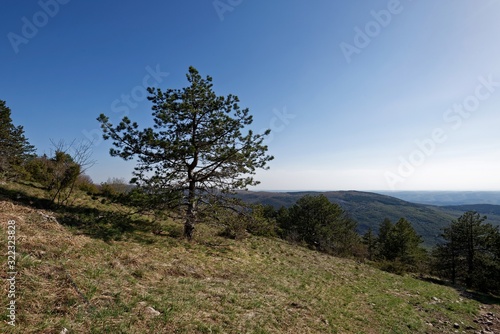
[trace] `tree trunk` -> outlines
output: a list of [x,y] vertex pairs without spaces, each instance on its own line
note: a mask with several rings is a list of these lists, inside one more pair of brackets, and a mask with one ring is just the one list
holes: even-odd
[[451,252],[452,252],[451,257],[451,276],[452,284],[456,285],[456,274],[457,270],[456,269],[457,265],[457,261],[456,257],[454,253],[454,249],[452,247]]
[[474,269],[475,257],[475,246],[474,237],[473,222],[469,220],[468,243],[467,264],[467,268],[466,287],[471,289],[472,285],[473,287],[474,281],[473,277],[475,268]]
[[188,209],[187,215],[184,228],[184,235],[188,240],[192,240],[193,234],[194,233],[196,216],[193,209],[191,204],[189,204]]
[[196,198],[195,194],[196,188],[196,184],[194,181],[190,181],[188,197],[188,206],[186,215],[186,219],[184,229],[184,235],[188,240],[192,240],[193,235],[195,227],[196,219]]

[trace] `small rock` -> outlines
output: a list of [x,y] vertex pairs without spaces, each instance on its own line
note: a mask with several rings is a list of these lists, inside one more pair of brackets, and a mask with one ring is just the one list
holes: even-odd
[[67,334],[68,333],[68,329],[67,328],[63,328],[60,333],[61,334]]
[[251,319],[255,317],[255,313],[253,312],[249,312],[244,315],[244,316],[249,319]]
[[147,308],[146,306],[145,313],[152,316],[159,316],[161,313],[153,308],[154,307],[149,306]]
[[453,326],[456,330],[457,329],[461,327],[460,326],[458,323],[454,323]]

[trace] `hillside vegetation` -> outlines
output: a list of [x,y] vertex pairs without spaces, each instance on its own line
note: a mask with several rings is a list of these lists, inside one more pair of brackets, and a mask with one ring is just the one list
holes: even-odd
[[[152,222],[148,217],[128,214],[127,208],[79,193],[73,204],[54,212],[36,208],[44,201],[40,189],[17,184],[2,184],[0,188],[0,218],[2,244],[6,245],[8,220],[16,221],[17,254],[16,259],[16,327],[8,326],[5,308],[0,329],[1,333],[454,333],[475,333],[483,329],[495,330],[498,320],[493,314],[497,301],[490,298],[482,305],[473,294],[406,276],[399,276],[383,272],[359,261],[337,258],[288,243],[278,239],[249,236],[240,241],[219,237],[220,228],[201,224],[192,243],[180,237],[184,231],[182,222],[166,220]],[[7,291],[4,287],[0,303],[7,306]]]
[[331,191],[329,192],[288,192],[284,193],[264,192],[239,192],[237,196],[250,203],[258,203],[271,205],[276,208],[283,206],[288,207],[294,204],[298,199],[307,194],[323,194],[332,202],[341,205],[358,224],[358,230],[362,235],[370,228],[376,232],[380,223],[386,218],[395,221],[403,217],[411,222],[416,232],[423,237],[425,247],[431,247],[442,241],[440,236],[444,227],[450,224],[452,220],[456,219],[466,211],[473,210],[488,216],[488,222],[500,226],[500,206],[494,205],[470,205],[442,207],[408,202],[394,197],[375,193],[355,191]]

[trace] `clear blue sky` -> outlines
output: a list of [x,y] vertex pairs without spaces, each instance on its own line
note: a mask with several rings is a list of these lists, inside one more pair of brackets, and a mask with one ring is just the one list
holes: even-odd
[[[117,123],[125,114],[144,125],[151,123],[150,103],[145,98],[143,85],[178,89],[187,85],[185,75],[190,64],[213,79],[218,95],[237,94],[243,107],[249,107],[254,117],[254,130],[273,129],[273,136],[267,141],[274,158],[270,170],[257,173],[261,190],[500,190],[500,0],[432,0],[349,1],[245,0],[138,1],[52,0],[30,1],[3,0],[0,15],[0,99],[6,100],[16,124],[23,125],[27,136],[41,154],[50,151],[50,140],[99,138],[98,114],[104,113]],[[98,139],[93,148],[96,165],[87,172],[97,183],[112,177],[129,178],[133,165],[107,155],[111,144]]]

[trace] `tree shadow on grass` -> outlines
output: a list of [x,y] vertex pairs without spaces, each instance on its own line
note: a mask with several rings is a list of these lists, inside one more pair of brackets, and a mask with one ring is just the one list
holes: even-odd
[[474,300],[480,303],[490,305],[500,305],[500,297],[488,293],[470,290],[468,290],[464,287],[459,285],[453,284],[449,281],[435,277],[421,275],[417,277],[415,277],[421,280],[435,284],[447,286],[456,290],[463,297],[469,299]]
[[104,240],[106,242],[126,239],[149,244],[156,242],[159,239],[153,235],[154,226],[155,224],[145,219],[142,219],[127,213],[114,212],[81,206],[61,205],[54,205],[50,200],[32,195],[20,190],[13,190],[0,186],[0,200],[7,200],[20,205],[28,206],[32,208],[50,210],[56,214],[58,222],[71,228],[74,233],[87,235],[93,238]]
[[41,198],[29,194],[23,191],[10,189],[0,186],[0,200],[9,200],[15,203],[17,203],[35,208],[42,209],[46,209],[52,207],[52,203],[49,199]]
[[464,298],[466,298],[471,299],[483,304],[492,305],[500,305],[500,297],[493,295],[485,293],[478,292],[472,291],[467,291],[459,290],[459,291]]
[[94,238],[101,239],[105,242],[123,240],[133,240],[137,242],[151,244],[158,240],[153,234],[154,226],[152,222],[132,216],[132,214],[106,211],[93,208],[79,207],[63,207],[56,211],[59,217],[58,219],[60,223],[73,229],[79,234],[83,234]]

